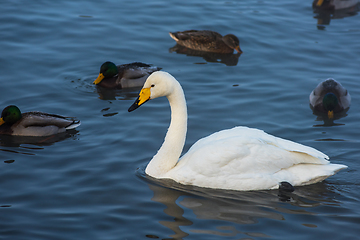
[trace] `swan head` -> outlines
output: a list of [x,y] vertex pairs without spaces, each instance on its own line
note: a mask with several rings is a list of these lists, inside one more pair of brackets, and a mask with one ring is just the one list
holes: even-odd
[[149,100],[164,96],[166,96],[170,95],[173,91],[175,85],[179,84],[175,78],[170,74],[166,72],[162,71],[156,71],[149,76],[145,82],[141,91],[140,92],[138,97],[132,105],[128,110],[130,112],[136,109]]

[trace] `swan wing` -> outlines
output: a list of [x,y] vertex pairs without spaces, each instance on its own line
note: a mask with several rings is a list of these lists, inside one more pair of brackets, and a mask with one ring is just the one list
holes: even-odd
[[[233,127],[235,128],[220,131],[212,134],[206,137],[199,140],[190,148],[189,152],[195,151],[202,146],[208,146],[214,144],[214,145],[219,144],[216,142],[226,141],[226,142],[230,140],[228,147],[233,147],[237,148],[239,144],[240,145],[250,145],[256,143],[260,145],[270,145],[280,149],[286,150],[292,152],[297,152],[306,154],[314,157],[320,159],[315,162],[325,164],[329,162],[326,160],[330,158],[323,153],[315,149],[292,141],[273,136],[264,132],[264,131],[258,129],[245,127]],[[238,141],[238,144],[235,143]]]

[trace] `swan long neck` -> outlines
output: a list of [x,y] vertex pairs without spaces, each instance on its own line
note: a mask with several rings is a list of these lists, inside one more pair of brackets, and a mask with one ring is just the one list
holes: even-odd
[[177,81],[174,90],[167,96],[171,109],[171,121],[163,143],[161,147],[156,154],[152,159],[148,165],[145,171],[147,174],[153,177],[158,178],[164,177],[164,175],[176,165],[182,152],[185,143],[187,127],[187,109],[186,102],[183,90]]

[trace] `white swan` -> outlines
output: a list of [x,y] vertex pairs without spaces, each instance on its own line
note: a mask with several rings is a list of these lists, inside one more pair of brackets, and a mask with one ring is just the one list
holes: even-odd
[[196,142],[179,161],[185,141],[187,128],[187,111],[186,102],[182,87],[176,79],[167,72],[158,71],[151,74],[146,81],[135,103],[129,109],[130,113],[148,100],[163,96],[167,96],[171,109],[171,122],[164,141],[160,149],[147,166],[145,172],[150,176],[156,178],[168,178],[182,184],[209,188],[239,190],[245,191],[250,190],[256,190],[275,189],[279,187],[279,182],[285,181],[297,186],[310,184],[321,181],[342,169],[348,168],[340,164],[330,164],[326,155],[316,149],[270,135],[260,130],[243,127],[238,127],[217,132]]

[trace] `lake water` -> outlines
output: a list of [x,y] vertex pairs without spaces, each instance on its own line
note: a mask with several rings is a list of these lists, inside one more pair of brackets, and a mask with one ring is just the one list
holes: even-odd
[[[24,112],[35,110],[78,117],[83,123],[76,131],[44,139],[0,137],[0,239],[248,239],[357,239],[360,233],[360,143],[359,139],[360,99],[360,16],[355,12],[345,15],[325,16],[324,25],[319,25],[310,1],[143,1],[74,1],[15,0],[0,2],[0,33],[1,109],[10,104],[18,105]],[[132,113],[126,112],[140,89],[101,91],[92,84],[98,73],[101,63],[111,60],[117,64],[139,61],[156,65],[175,76],[183,86],[188,103],[189,123],[185,151],[198,139],[219,130],[241,125],[262,129],[271,134],[314,147],[329,155],[332,162],[350,166],[322,183],[296,188],[294,193],[282,195],[277,191],[237,192],[184,187],[165,181],[154,181],[144,176],[144,168],[161,144],[170,120],[169,106],[165,98],[153,100]],[[176,53],[172,49],[176,43],[169,37],[168,32],[190,29],[210,29],[224,34],[233,33],[240,38],[243,54],[238,58],[216,62],[207,61],[202,57]],[[330,77],[342,83],[351,92],[352,104],[346,116],[329,123],[317,118],[310,110],[308,96],[318,83]]]

